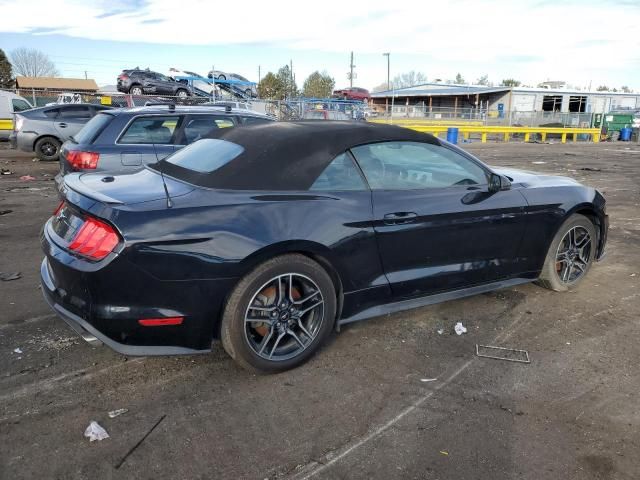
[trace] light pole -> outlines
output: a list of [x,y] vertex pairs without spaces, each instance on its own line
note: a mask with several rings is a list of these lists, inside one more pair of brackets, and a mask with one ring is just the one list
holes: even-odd
[[391,89],[390,88],[390,52],[385,52],[387,53],[382,53],[384,54],[382,55],[387,57],[387,90]]
[[[382,55],[387,57],[387,92],[390,88],[390,52],[382,53],[384,54]],[[389,115],[388,102],[388,96],[386,97],[385,108],[385,113]]]

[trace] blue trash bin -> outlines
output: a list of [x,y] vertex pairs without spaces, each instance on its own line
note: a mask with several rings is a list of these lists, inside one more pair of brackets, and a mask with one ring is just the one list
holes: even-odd
[[632,128],[627,127],[620,129],[620,133],[619,140],[622,141],[630,141],[631,139],[632,132]]
[[457,144],[458,138],[458,128],[456,127],[451,127],[447,129],[447,133],[446,140],[451,143],[453,144]]

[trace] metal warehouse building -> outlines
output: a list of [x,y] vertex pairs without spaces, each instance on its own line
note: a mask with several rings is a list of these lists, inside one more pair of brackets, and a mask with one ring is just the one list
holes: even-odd
[[467,85],[455,85],[435,83],[428,83],[422,85],[373,93],[371,96],[373,104],[379,110],[388,109],[393,105],[394,114],[405,114],[409,116],[419,116],[434,112],[449,112],[457,114],[464,112],[471,113],[475,111],[494,112],[501,117],[508,112],[598,113],[605,113],[612,110],[627,109],[640,109],[640,93],[600,92],[593,92],[564,89],[512,87],[494,87]]

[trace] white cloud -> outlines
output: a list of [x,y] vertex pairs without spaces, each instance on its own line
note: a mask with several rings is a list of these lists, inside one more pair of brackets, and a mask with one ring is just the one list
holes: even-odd
[[0,24],[0,32],[38,33],[56,33],[86,39],[185,45],[265,45],[296,50],[367,54],[391,51],[395,61],[403,55],[424,55],[427,63],[452,76],[458,71],[480,75],[484,73],[513,76],[524,79],[564,79],[576,82],[607,78],[607,73],[622,81],[633,82],[640,70],[640,38],[637,33],[640,22],[640,3],[632,1],[520,1],[494,0],[481,2],[472,0],[391,2],[378,0],[364,2],[325,0],[318,6],[299,1],[263,2],[240,1],[236,12],[233,2],[194,0],[179,2],[168,0],[98,1],[62,0],[0,1],[3,20]]

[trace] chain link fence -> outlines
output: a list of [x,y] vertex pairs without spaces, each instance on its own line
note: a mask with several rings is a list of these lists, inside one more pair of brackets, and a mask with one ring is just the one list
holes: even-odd
[[135,95],[119,93],[80,92],[26,89],[6,90],[19,95],[28,101],[32,107],[40,107],[52,104],[84,103],[111,106],[115,108],[142,106],[155,103],[172,103],[178,105],[227,105],[234,108],[247,109],[270,115],[280,120],[323,119],[330,120],[360,120],[369,115],[365,102],[333,99],[305,99],[275,100],[255,99],[247,100],[235,97],[226,93],[222,95],[217,93],[215,97],[193,96],[181,97],[161,95]]
[[483,108],[466,108],[430,107],[422,105],[374,105],[373,108],[380,119],[385,119],[390,122],[400,120],[419,123],[457,123],[492,126],[526,126],[537,127],[541,126],[576,127],[588,127],[592,125],[593,113],[554,112],[538,111],[514,111],[494,110]]

